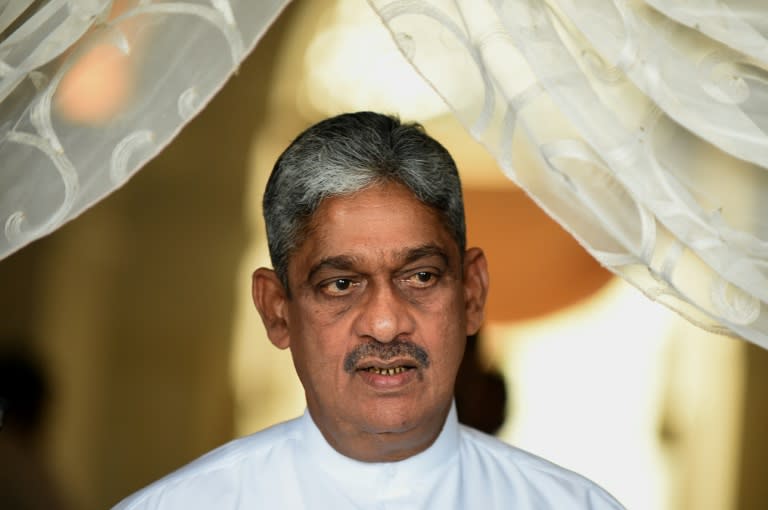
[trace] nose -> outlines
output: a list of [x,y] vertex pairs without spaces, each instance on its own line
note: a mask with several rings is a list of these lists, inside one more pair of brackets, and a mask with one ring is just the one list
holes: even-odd
[[355,328],[358,335],[384,343],[390,342],[402,336],[410,335],[414,330],[415,322],[408,301],[392,284],[380,283],[371,285],[359,305],[359,312],[356,318]]

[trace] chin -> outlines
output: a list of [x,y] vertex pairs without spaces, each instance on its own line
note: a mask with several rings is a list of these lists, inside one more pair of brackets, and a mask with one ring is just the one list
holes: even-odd
[[438,417],[433,413],[425,413],[423,409],[415,409],[411,406],[392,405],[377,403],[373,407],[365,416],[365,420],[371,432],[383,434],[392,433],[390,434],[406,433],[429,424]]

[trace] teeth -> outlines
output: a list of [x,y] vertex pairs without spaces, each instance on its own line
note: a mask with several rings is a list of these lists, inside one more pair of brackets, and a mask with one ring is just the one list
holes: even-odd
[[402,372],[406,371],[406,367],[399,366],[398,367],[388,368],[383,368],[371,367],[367,369],[369,372],[374,373],[380,375],[388,375],[390,376],[402,373]]

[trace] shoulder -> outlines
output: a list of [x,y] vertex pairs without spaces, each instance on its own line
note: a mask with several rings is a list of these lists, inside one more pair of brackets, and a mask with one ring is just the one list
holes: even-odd
[[491,490],[503,493],[507,491],[516,493],[515,499],[520,499],[520,495],[529,503],[531,508],[572,508],[602,510],[624,509],[622,505],[600,486],[585,477],[540,457],[510,445],[482,432],[465,426],[461,426],[461,444],[462,462],[479,465],[473,469],[481,469],[492,483]]
[[226,507],[220,499],[224,493],[236,498],[237,490],[250,475],[264,472],[263,466],[271,461],[273,456],[280,456],[282,451],[292,446],[299,434],[298,419],[282,423],[248,436],[234,440],[204,455],[125,499],[116,505],[112,510],[152,510],[161,508],[165,510]]

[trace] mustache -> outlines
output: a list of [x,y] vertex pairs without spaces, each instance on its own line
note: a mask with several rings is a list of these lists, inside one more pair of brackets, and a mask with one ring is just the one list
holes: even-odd
[[421,367],[425,368],[429,366],[430,362],[428,353],[424,349],[412,342],[405,340],[395,340],[388,343],[381,343],[377,342],[364,344],[359,345],[346,355],[343,367],[347,373],[353,373],[361,359],[368,357],[374,357],[385,361],[397,357],[407,356],[413,358]]

